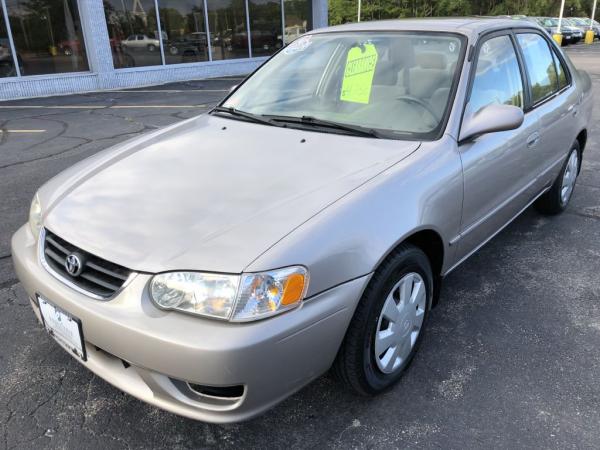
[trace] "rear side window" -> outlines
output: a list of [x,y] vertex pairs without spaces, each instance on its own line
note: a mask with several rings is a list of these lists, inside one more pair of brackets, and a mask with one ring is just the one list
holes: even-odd
[[558,89],[560,90],[567,86],[568,84],[568,80],[566,74],[566,70],[560,59],[558,57],[555,52],[553,52],[553,56],[557,73],[557,77]]
[[558,78],[553,56],[546,40],[539,35],[526,33],[517,35],[518,42],[522,50],[530,81],[532,93],[532,100],[534,104],[543,100],[554,93],[558,88],[557,78]]
[[480,48],[477,62],[476,71],[469,100],[468,109],[469,113],[476,113],[482,108],[494,103],[523,107],[523,84],[515,51],[511,39],[507,36],[499,36],[485,41]]

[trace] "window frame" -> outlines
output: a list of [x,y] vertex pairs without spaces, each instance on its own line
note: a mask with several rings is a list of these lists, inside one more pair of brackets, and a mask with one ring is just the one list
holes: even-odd
[[523,87],[523,103],[522,110],[525,115],[528,111],[528,106],[531,101],[529,83],[522,54],[521,54],[513,28],[504,28],[499,30],[494,30],[480,34],[476,42],[471,48],[470,58],[471,64],[466,93],[463,104],[458,135],[459,136],[463,125],[464,119],[471,96],[481,49],[482,45],[489,40],[502,36],[507,36],[511,43],[516,56]]
[[[572,86],[572,75],[569,68],[564,59],[563,55],[555,48],[555,44],[550,40],[551,39],[539,30],[534,28],[517,28],[512,31],[517,52],[519,53],[526,76],[529,101],[527,102],[527,106],[524,112],[529,112],[557,97]],[[517,34],[535,34],[541,37],[547,44],[554,63],[554,57],[556,57],[564,70],[567,81],[567,84],[562,88],[559,87],[558,82],[558,71],[557,74],[557,84],[554,91],[550,94],[534,103],[533,103],[531,81],[529,75],[529,71],[524,58],[523,50],[519,44],[517,38]]]
[[[573,75],[562,53],[556,45],[544,31],[533,27],[508,27],[501,29],[488,31],[480,34],[475,43],[471,45],[467,61],[471,62],[470,71],[459,124],[458,135],[460,135],[467,106],[470,100],[478,60],[481,47],[486,41],[495,37],[506,35],[510,37],[518,60],[520,70],[524,88],[524,102],[523,113],[527,114],[542,105],[550,101],[573,86]],[[532,103],[531,90],[531,86],[522,50],[517,40],[516,34],[528,34],[526,33],[540,35],[549,46],[550,50],[557,58],[564,69],[568,84],[561,89],[557,89],[553,94],[536,103]]]

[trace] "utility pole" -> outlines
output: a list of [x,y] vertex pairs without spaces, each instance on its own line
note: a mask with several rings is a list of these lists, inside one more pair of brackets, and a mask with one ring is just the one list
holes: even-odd
[[358,0],[358,6],[357,21],[360,22],[361,20],[361,0]]
[[588,44],[592,44],[594,41],[595,36],[595,32],[593,29],[593,25],[595,13],[596,8],[597,0],[594,0],[593,4],[592,13],[590,19],[589,30],[586,31],[585,39],[585,43]]
[[565,0],[561,0],[560,12],[558,22],[558,26],[557,33],[553,35],[553,39],[559,44],[559,47],[562,43],[562,21],[565,3]]

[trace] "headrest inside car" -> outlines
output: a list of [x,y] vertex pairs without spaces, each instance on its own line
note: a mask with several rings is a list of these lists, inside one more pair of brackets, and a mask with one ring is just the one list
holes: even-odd
[[416,53],[416,62],[419,67],[427,69],[436,69],[441,70],[446,69],[447,65],[447,61],[446,57],[442,53],[428,52]]

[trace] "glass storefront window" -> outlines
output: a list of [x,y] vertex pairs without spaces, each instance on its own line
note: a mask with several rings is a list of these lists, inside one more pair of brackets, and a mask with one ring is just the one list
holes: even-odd
[[166,64],[173,64],[189,62],[209,61],[207,32],[206,31],[203,0],[159,0],[159,12],[163,36],[164,54]]
[[[77,4],[77,0],[6,0],[6,5],[20,68],[22,75],[35,75],[85,71],[89,70]],[[8,40],[4,40],[0,33],[0,45],[8,44]]]
[[283,0],[284,4],[285,27],[284,32],[284,43],[287,44],[308,31],[309,27],[309,0]]
[[252,56],[263,56],[272,54],[283,45],[281,6],[280,0],[248,0],[250,20],[250,30],[252,50]]
[[[154,0],[104,0],[104,7],[114,64],[114,68],[135,67],[157,65],[162,64],[160,49],[160,44]],[[168,41],[168,35],[163,32],[163,40]]]
[[[309,18],[310,14],[309,0],[103,0],[115,68],[132,67],[244,58],[270,55],[308,30],[310,26]],[[160,28],[162,35],[162,58],[156,14],[157,6],[160,19]],[[250,29],[250,49],[249,44],[248,24]],[[285,6],[282,17],[282,2]],[[285,28],[281,22],[285,19]]]
[[209,26],[212,56],[213,60],[240,58],[248,58],[249,56],[245,0],[207,0]]
[[6,25],[1,8],[0,10],[0,77],[11,77],[17,75],[16,70],[14,66],[14,60],[12,54]]

